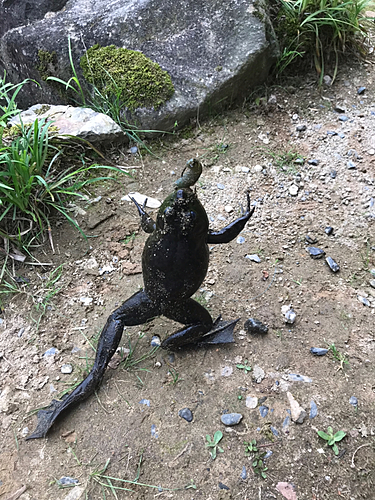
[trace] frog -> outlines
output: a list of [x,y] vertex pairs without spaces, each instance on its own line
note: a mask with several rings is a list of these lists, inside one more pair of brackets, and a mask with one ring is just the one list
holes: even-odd
[[149,235],[145,243],[142,255],[143,288],[135,293],[110,314],[100,335],[94,363],[87,377],[69,394],[63,400],[55,400],[45,409],[39,411],[37,417],[37,427],[27,440],[45,437],[57,419],[91,395],[101,383],[108,364],[118,347],[125,327],[140,325],[162,315],[183,325],[180,329],[170,335],[161,342],[161,348],[171,350],[183,349],[190,345],[223,344],[233,342],[233,331],[238,320],[223,321],[220,316],[214,321],[207,309],[192,298],[206,277],[209,263],[209,245],[228,243],[237,237],[253,214],[255,207],[250,208],[250,195],[247,191],[247,205],[245,211],[241,206],[241,216],[218,231],[211,231],[207,214],[197,195],[196,189],[192,189],[202,173],[202,165],[198,159],[191,159],[187,163],[182,175],[174,184],[174,189],[161,204],[155,222],[146,211],[147,198],[142,206],[132,197],[140,217],[141,227]]

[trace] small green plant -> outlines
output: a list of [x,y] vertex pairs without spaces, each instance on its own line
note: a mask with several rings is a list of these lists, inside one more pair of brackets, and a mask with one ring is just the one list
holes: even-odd
[[295,175],[299,172],[298,168],[298,164],[303,162],[303,157],[298,153],[289,149],[288,151],[283,151],[275,153],[271,151],[268,151],[270,155],[273,159],[276,167],[279,171],[286,173]]
[[223,436],[222,432],[220,431],[216,431],[214,435],[212,441],[209,434],[206,435],[206,441],[207,441],[205,445],[207,448],[210,448],[210,453],[212,461],[213,460],[215,460],[217,455],[217,450],[221,453],[225,452],[224,451],[218,444],[221,440]]
[[248,442],[244,441],[245,449],[245,456],[251,457],[252,463],[252,467],[255,474],[260,476],[261,478],[266,479],[267,477],[266,472],[268,469],[264,462],[264,458],[267,452],[260,452],[255,439],[251,440],[253,441]]
[[248,364],[248,360],[244,360],[246,361],[242,364],[236,364],[236,368],[241,369],[239,370],[244,370],[245,373],[247,373],[251,371],[252,369],[250,365]]
[[334,343],[329,344],[328,342],[327,345],[329,350],[332,354],[333,358],[339,361],[340,365],[339,369],[344,369],[344,366],[349,364],[348,358],[347,358],[346,354],[342,354],[336,347]]
[[333,429],[329,426],[327,429],[327,433],[323,431],[317,431],[317,433],[320,437],[326,441],[327,441],[327,446],[332,446],[333,451],[337,456],[339,452],[338,447],[336,443],[342,440],[346,435],[347,434],[343,431],[339,431],[334,434],[333,433]]

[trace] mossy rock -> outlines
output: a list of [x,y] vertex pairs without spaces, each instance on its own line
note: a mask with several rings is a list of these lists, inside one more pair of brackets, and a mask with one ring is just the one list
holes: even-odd
[[85,79],[110,98],[114,97],[119,98],[130,111],[140,107],[153,108],[157,109],[174,94],[174,87],[168,73],[162,70],[158,64],[152,61],[140,52],[117,47],[113,45],[104,48],[97,44],[90,48],[81,58],[80,63]]

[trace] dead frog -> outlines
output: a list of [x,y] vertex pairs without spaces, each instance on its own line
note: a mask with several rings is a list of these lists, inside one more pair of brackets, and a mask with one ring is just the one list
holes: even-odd
[[103,329],[98,343],[95,361],[90,373],[83,382],[61,401],[53,400],[48,409],[38,411],[37,429],[26,439],[43,438],[60,415],[92,394],[101,382],[107,366],[118,346],[121,339],[124,327],[143,324],[155,317],[161,315],[186,325],[165,339],[161,344],[161,348],[174,349],[193,343],[222,343],[233,342],[233,330],[237,321],[222,321],[219,317],[214,323],[208,311],[191,297],[198,289],[206,276],[209,260],[208,244],[226,243],[232,241],[241,231],[254,212],[254,208],[250,211],[250,197],[247,193],[247,208],[241,217],[217,232],[209,230],[209,223],[207,215],[195,192],[190,188],[198,179],[202,171],[202,166],[198,160],[193,159],[188,161],[182,177],[175,182],[175,191],[166,198],[160,208],[155,223],[139,204],[134,200],[141,218],[141,226],[146,232],[151,233],[145,244],[142,257],[144,289],[134,294],[110,315]]

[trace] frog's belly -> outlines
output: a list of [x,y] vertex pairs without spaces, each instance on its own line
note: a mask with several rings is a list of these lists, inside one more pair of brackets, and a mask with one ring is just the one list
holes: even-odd
[[154,242],[148,240],[145,246],[142,259],[144,286],[147,294],[153,301],[162,302],[171,302],[186,299],[195,293],[203,281],[207,272],[209,258],[209,252],[206,243],[197,244],[197,242],[177,241],[172,241],[167,244],[164,240],[160,242]]

